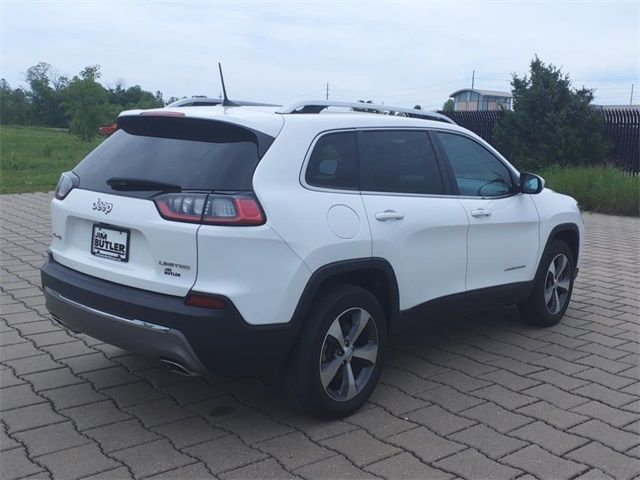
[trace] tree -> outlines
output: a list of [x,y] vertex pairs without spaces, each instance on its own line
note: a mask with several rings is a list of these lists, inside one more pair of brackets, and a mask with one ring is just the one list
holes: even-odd
[[51,65],[45,62],[41,62],[36,65],[28,68],[25,77],[25,79],[29,86],[29,90],[28,95],[31,106],[31,121],[33,124],[60,127],[66,126],[66,121],[64,112],[61,106],[62,93],[66,87],[67,78],[60,75],[52,69]]
[[554,164],[565,165],[586,164],[601,161],[607,154],[609,147],[602,134],[604,117],[591,106],[594,91],[584,88],[578,89],[572,88],[569,76],[552,64],[546,66],[537,56],[530,62],[530,74],[521,78],[514,74],[511,82],[514,106],[514,110],[505,112],[504,116],[497,124],[494,133],[494,140],[503,153],[520,168],[535,170]]
[[443,105],[442,110],[444,112],[453,112],[454,110],[454,103],[453,99],[449,98]]
[[12,89],[7,81],[4,78],[0,80],[0,124],[5,124],[24,125],[29,123],[29,112],[30,106],[25,92],[20,88]]
[[107,90],[97,81],[100,76],[100,69],[98,65],[85,67],[78,76],[74,76],[65,90],[65,99],[63,103],[69,122],[69,130],[86,141],[95,136],[100,125],[110,119],[110,110],[107,100]]

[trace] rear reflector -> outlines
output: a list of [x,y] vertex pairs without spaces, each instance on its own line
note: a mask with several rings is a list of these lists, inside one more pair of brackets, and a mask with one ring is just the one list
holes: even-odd
[[155,201],[158,210],[162,217],[168,220],[193,223],[201,223],[211,225],[247,226],[263,225],[266,221],[258,201],[251,193],[235,194],[170,193],[158,196]]
[[205,294],[191,292],[188,295],[185,303],[190,306],[200,307],[213,309],[217,309],[217,310],[226,308],[226,301],[222,298]]

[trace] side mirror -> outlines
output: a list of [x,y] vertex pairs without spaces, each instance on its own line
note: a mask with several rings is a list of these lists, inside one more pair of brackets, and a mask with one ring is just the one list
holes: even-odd
[[543,178],[537,175],[530,173],[525,172],[520,174],[520,189],[522,193],[531,194],[537,194],[541,192],[544,188],[545,183]]

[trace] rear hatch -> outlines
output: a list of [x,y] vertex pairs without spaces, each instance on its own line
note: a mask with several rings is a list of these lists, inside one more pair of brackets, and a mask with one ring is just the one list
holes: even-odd
[[[69,173],[76,186],[62,199],[55,198],[52,203],[52,255],[57,262],[75,270],[116,283],[165,294],[184,296],[194,284],[197,274],[197,234],[201,220],[196,214],[212,193],[251,192],[253,173],[261,157],[273,141],[273,137],[232,123],[179,116],[137,115],[120,117],[117,131],[93,151]],[[165,198],[163,216],[157,203],[158,198]],[[166,205],[175,210],[176,215],[167,209]]]

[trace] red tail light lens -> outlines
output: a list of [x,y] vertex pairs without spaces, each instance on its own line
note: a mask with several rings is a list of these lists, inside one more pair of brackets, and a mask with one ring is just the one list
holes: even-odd
[[185,303],[190,306],[200,307],[214,309],[222,309],[226,308],[226,301],[222,298],[215,296],[193,292],[188,294],[188,295]]
[[78,178],[72,171],[62,173],[60,177],[57,185],[55,189],[55,197],[59,200],[64,199],[70,192],[74,187],[77,187],[79,180]]
[[265,219],[258,201],[252,194],[232,194],[234,195],[187,193],[173,193],[162,195],[156,198],[155,202],[159,212],[163,218],[175,221],[216,225],[250,226],[261,225],[265,223]]

